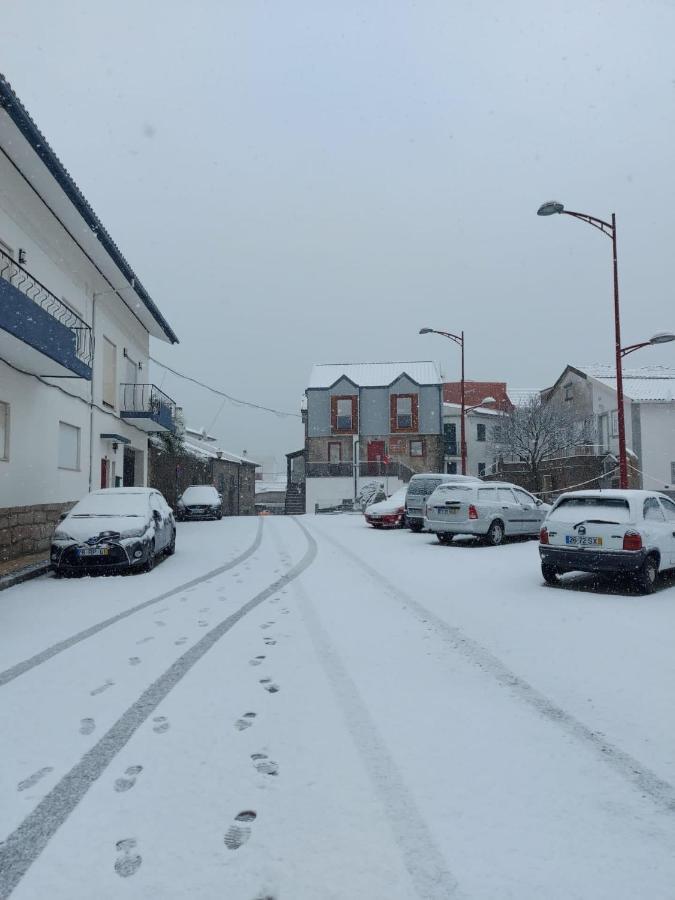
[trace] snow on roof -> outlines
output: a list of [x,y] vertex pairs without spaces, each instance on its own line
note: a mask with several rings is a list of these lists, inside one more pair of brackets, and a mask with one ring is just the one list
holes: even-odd
[[218,439],[216,437],[208,434],[205,428],[194,428],[190,426],[185,426],[184,433],[201,441],[214,442]]
[[[654,365],[631,369],[623,368],[623,384],[624,394],[633,400],[640,401],[675,401],[675,367]],[[616,371],[614,365],[596,365],[575,367],[615,391],[616,388]]]
[[255,481],[255,493],[259,494],[271,492],[277,492],[282,493],[287,490],[287,482],[285,478],[282,480],[259,480]]
[[[487,407],[480,407],[476,409],[467,410],[467,415],[473,415],[502,416],[503,412],[499,410]],[[461,404],[444,402],[443,405],[443,409],[444,413],[459,413],[461,409]]]
[[238,463],[249,464],[258,467],[262,465],[247,457],[240,456],[221,449],[202,446],[192,441],[185,440],[184,445],[188,453],[206,458],[214,459],[219,458]]
[[341,378],[346,377],[359,387],[387,387],[404,373],[419,385],[435,385],[441,383],[441,376],[437,365],[430,361],[410,361],[408,362],[348,363],[326,364],[317,364],[312,367],[308,388],[329,388]]
[[508,395],[514,406],[524,406],[531,402],[536,397],[540,396],[541,392],[539,389],[508,389]]

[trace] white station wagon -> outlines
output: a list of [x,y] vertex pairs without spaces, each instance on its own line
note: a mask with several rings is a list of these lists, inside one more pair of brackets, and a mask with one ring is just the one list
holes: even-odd
[[614,575],[625,574],[632,576],[644,593],[653,593],[659,571],[675,567],[675,503],[663,494],[649,491],[612,489],[576,491],[564,494],[557,500],[548,515],[541,530],[539,547],[543,577],[547,583],[554,584],[561,573],[579,571]]
[[426,501],[424,524],[429,531],[435,532],[440,543],[448,543],[458,534],[483,537],[490,545],[500,545],[506,536],[536,536],[550,506],[537,499],[519,486],[504,482],[480,482],[474,483],[448,483],[439,485]]

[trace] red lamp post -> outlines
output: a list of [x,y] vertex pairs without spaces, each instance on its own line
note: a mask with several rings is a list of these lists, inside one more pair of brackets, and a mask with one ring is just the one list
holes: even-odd
[[461,403],[460,426],[460,445],[461,467],[461,474],[466,475],[466,464],[467,452],[465,436],[465,365],[464,354],[465,340],[463,331],[458,335],[429,328],[421,328],[419,334],[426,334],[431,333],[443,336],[451,340],[460,346],[461,350],[461,379],[460,383]]

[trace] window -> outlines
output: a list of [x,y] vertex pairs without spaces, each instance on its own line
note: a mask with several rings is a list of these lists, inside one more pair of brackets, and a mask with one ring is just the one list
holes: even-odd
[[671,462],[671,484],[675,484],[675,462]]
[[618,410],[611,411],[611,435],[614,437],[618,436]]
[[403,431],[418,432],[418,398],[416,394],[402,394],[400,395],[392,394],[390,398],[390,419],[391,431],[392,433]]
[[666,520],[670,522],[675,522],[675,504],[672,500],[661,497],[660,500],[665,516]]
[[357,405],[358,401],[356,396],[333,396],[331,399],[331,419],[333,432],[356,433],[357,429]]
[[574,388],[573,383],[569,382],[564,385],[564,401],[570,401],[574,399]]
[[496,502],[496,488],[478,488],[478,502]]
[[492,435],[494,443],[498,443],[502,441],[502,435],[503,431],[502,426],[494,426],[492,430]]
[[103,390],[102,399],[104,404],[114,408],[116,404],[117,382],[117,377],[116,370],[117,366],[116,351],[116,345],[104,336],[103,339]]
[[504,503],[514,503],[515,499],[512,492],[509,488],[498,488],[497,491],[498,501]]
[[416,440],[414,441],[410,441],[409,447],[410,457],[425,457],[425,442],[422,440]]
[[457,461],[446,462],[446,473],[451,474],[457,474]]
[[478,476],[481,477],[485,475],[486,469],[486,463],[482,462],[478,462]]
[[476,436],[478,442],[485,442],[486,438],[486,426],[482,423],[478,423],[476,427]]
[[654,521],[664,521],[664,514],[656,498],[649,498],[644,501],[643,514],[645,520]]
[[457,448],[456,425],[455,423],[444,423],[443,427],[444,437],[444,451],[446,456],[457,456]]
[[515,487],[513,490],[517,500],[520,504],[528,507],[532,507],[536,506],[536,502],[534,498],[526,492]]
[[75,470],[79,470],[80,466],[80,430],[79,428],[63,422],[59,422],[58,449],[58,467],[64,469]]
[[0,460],[5,461],[9,460],[9,404],[0,401]]
[[342,461],[341,452],[341,442],[328,442],[328,458],[330,463],[339,463]]

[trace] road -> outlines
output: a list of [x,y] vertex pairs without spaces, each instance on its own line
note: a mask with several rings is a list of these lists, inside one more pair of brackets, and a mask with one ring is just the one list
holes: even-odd
[[128,898],[267,900],[329,900],[434,898],[664,898],[675,898],[675,717],[671,712],[675,681],[675,588],[670,580],[649,599],[584,578],[570,578],[562,589],[542,585],[535,543],[441,547],[428,535],[372,531],[355,515],[327,517],[240,519],[179,525],[177,553],[143,576],[69,580],[39,579],[0,594],[0,708],[5,725],[0,736],[0,898],[67,900]]

